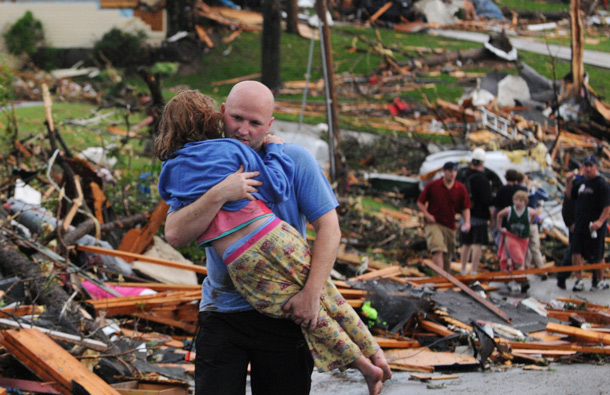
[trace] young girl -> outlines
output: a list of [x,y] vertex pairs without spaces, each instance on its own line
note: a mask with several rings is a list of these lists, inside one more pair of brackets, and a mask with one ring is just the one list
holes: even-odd
[[[213,101],[197,91],[186,91],[180,93],[168,102],[163,113],[155,148],[158,157],[164,161],[159,181],[159,192],[173,211],[191,203],[212,187],[243,166],[245,172],[258,171],[263,184],[255,195],[258,200],[252,201],[245,199],[225,204],[207,230],[198,238],[199,246],[210,244],[224,260],[236,288],[257,311],[273,317],[288,318],[290,313],[283,311],[282,306],[303,287],[309,271],[310,253],[307,243],[295,229],[275,216],[269,206],[286,199],[291,188],[294,165],[289,157],[283,154],[283,141],[275,136],[266,136],[264,158],[246,145],[235,140],[220,138],[222,134],[221,114],[215,111]],[[361,371],[365,377],[370,394],[378,394],[382,388],[382,382],[391,377],[391,372],[383,353],[357,314],[340,294],[332,282],[328,280],[321,298],[321,308],[315,330],[302,329],[316,365],[320,371],[351,366]]]
[[[525,256],[529,242],[530,230],[530,225],[539,213],[535,210],[531,209],[527,206],[528,202],[528,193],[524,191],[516,191],[513,196],[513,205],[502,209],[497,215],[497,226],[502,235],[498,251],[500,262],[500,267],[502,271],[508,270],[510,271],[514,270],[514,265],[518,264],[520,269],[524,269],[525,261]],[[502,228],[502,218],[507,217],[506,228]]]

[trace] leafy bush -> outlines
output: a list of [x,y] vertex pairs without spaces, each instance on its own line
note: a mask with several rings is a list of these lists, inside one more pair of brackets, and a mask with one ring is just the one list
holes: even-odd
[[19,55],[25,52],[28,56],[32,56],[42,44],[44,41],[44,32],[42,24],[39,20],[35,19],[31,11],[27,11],[20,19],[15,22],[3,36],[10,54]]
[[144,44],[147,36],[144,32],[139,31],[135,34],[122,31],[116,28],[114,28],[108,32],[98,41],[94,45],[96,56],[103,64],[108,60],[116,67],[128,67],[143,63],[147,56],[147,51]]

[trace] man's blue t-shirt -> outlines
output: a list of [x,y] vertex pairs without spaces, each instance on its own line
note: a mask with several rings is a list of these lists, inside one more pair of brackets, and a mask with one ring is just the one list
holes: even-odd
[[[272,209],[277,216],[297,229],[304,236],[306,220],[311,223],[323,215],[337,207],[338,203],[330,186],[320,167],[313,157],[304,147],[293,144],[284,144],[284,153],[294,161],[294,186],[291,190],[291,195],[285,201],[276,203]],[[200,311],[236,312],[254,309],[236,290],[229,275],[225,264],[212,248],[206,248],[207,259],[206,263],[208,274],[203,283]],[[258,154],[264,155],[264,146]]]

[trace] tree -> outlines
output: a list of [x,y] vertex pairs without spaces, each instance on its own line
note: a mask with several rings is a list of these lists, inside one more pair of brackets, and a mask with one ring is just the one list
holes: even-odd
[[286,10],[287,14],[286,21],[286,32],[288,33],[299,34],[298,27],[298,0],[286,0]]
[[263,23],[262,46],[262,75],[261,82],[273,91],[281,87],[282,83],[280,67],[281,22],[281,16],[279,0],[263,0]]
[[16,55],[20,55],[24,53],[31,57],[44,42],[44,33],[43,26],[40,20],[35,19],[31,11],[27,11],[22,17],[13,24],[3,36],[5,40],[9,53]]

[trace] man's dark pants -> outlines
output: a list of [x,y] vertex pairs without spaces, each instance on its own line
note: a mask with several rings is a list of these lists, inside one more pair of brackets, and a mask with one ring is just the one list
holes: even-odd
[[290,320],[270,318],[253,310],[235,313],[199,312],[200,329],[196,341],[195,381],[196,389],[195,394],[243,395],[245,391],[247,366],[251,362],[251,385],[253,395],[297,394],[307,395],[310,391],[313,360],[300,328]]

